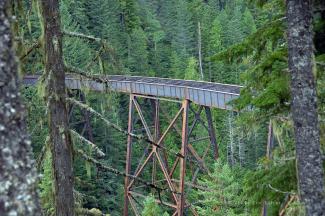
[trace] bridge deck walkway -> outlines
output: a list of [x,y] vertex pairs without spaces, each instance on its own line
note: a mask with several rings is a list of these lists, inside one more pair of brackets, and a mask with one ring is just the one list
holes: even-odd
[[[96,91],[113,91],[131,94],[136,94],[157,97],[163,97],[177,99],[187,99],[195,103],[200,105],[222,109],[232,110],[232,107],[227,103],[230,101],[238,97],[242,86],[209,82],[171,79],[151,77],[131,76],[116,75],[106,76],[98,76],[101,80],[105,80],[105,83],[92,80],[75,75],[68,74],[66,77],[66,84],[69,89],[82,89],[87,88]],[[38,82],[39,75],[28,75],[24,77],[23,83],[26,85],[34,85]]]

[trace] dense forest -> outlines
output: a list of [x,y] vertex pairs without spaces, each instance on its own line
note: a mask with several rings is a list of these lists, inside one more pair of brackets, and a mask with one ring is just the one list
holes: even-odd
[[[325,215],[325,187],[324,182],[325,152],[325,4],[323,0],[95,0],[0,0],[0,216],[31,215],[65,216],[76,215],[138,215],[149,216],[164,215],[241,216],[260,215],[265,216],[278,215],[282,216]],[[183,193],[168,191],[159,179],[163,177],[163,172],[150,171],[157,169],[152,165],[138,177],[128,174],[126,160],[128,139],[134,139],[132,152],[133,164],[129,165],[133,170],[146,150],[158,147],[151,139],[145,138],[149,132],[142,123],[146,118],[150,129],[158,127],[150,119],[153,112],[150,100],[139,98],[134,104],[140,103],[144,114],[133,120],[129,120],[130,95],[114,91],[98,92],[85,88],[74,90],[66,88],[65,78],[75,76],[109,85],[104,78],[108,75],[155,77],[211,83],[231,84],[241,86],[240,96],[227,104],[232,110],[211,108],[213,124],[215,128],[218,151],[217,158],[210,146],[210,140],[199,140],[195,145],[197,153],[206,155],[204,169],[198,169],[195,181],[186,175],[185,182],[192,182]],[[175,155],[164,159],[171,166],[174,160],[187,161],[186,172],[195,172],[197,164],[204,166],[196,157],[176,157],[185,152],[177,153],[184,138],[175,132],[183,123],[177,120],[174,133],[166,137],[159,151]],[[132,178],[146,195],[128,204],[139,213],[130,210],[127,214],[124,209],[125,181]],[[169,126],[169,119],[180,110],[179,104],[168,101],[160,101],[162,114],[159,127],[165,130]],[[186,196],[185,210],[175,211],[163,202],[175,196]],[[199,124],[191,133],[193,138],[208,137],[209,133],[204,124]],[[40,76],[35,86],[24,86],[24,76]],[[203,120],[209,121],[209,112],[202,112]],[[196,114],[189,114],[190,123],[197,118]],[[192,104],[193,109],[202,111],[198,105]],[[182,175],[180,169],[176,169],[175,175]],[[134,127],[130,132],[130,121],[134,122]],[[174,182],[176,189],[183,184]]]

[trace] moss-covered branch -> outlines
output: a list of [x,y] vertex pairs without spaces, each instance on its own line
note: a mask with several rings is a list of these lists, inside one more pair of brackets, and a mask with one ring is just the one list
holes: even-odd
[[[107,126],[111,127],[120,132],[124,134],[132,137],[138,140],[142,140],[152,145],[165,150],[168,153],[174,155],[178,157],[184,158],[184,156],[180,154],[180,153],[164,147],[160,145],[159,145],[146,137],[142,135],[138,135],[133,133],[129,133],[129,132],[123,129],[119,126],[118,125],[111,122],[104,117],[99,113],[92,108],[72,98],[67,98],[67,102],[71,104],[77,105],[79,107],[86,110],[91,113],[98,117],[105,122]],[[197,161],[191,160],[189,157],[188,159],[190,160],[197,163]]]
[[93,149],[95,150],[96,154],[100,157],[106,156],[105,155],[105,153],[100,150],[95,144],[90,141],[86,139],[74,130],[70,129],[71,134],[75,137],[77,138],[84,143],[85,143]]
[[81,69],[70,66],[65,66],[65,72],[68,73],[79,75],[83,77],[87,78],[100,83],[104,83],[108,84],[108,80],[105,79],[101,77],[93,75],[86,71],[82,70]]
[[39,40],[37,40],[37,41],[32,44],[32,45],[25,50],[24,51],[19,57],[20,62],[21,61],[25,59],[28,55],[30,55],[31,52],[40,47],[41,44]]
[[91,163],[97,167],[113,174],[131,178],[138,182],[139,182],[146,186],[157,190],[158,191],[168,191],[178,194],[180,193],[176,191],[171,191],[171,190],[167,188],[163,188],[159,187],[140,178],[133,175],[128,174],[124,172],[118,170],[102,163],[93,158],[89,156],[83,151],[79,149],[75,151],[77,152],[76,153],[85,160]]
[[64,30],[63,32],[65,36],[72,37],[76,37],[82,39],[91,41],[96,42],[101,42],[104,41],[100,38],[95,37],[90,35],[86,35],[81,33],[76,32],[72,32]]

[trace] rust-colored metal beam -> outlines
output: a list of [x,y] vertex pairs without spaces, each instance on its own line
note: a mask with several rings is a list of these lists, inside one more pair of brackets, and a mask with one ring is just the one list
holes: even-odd
[[[154,150],[152,150],[144,162],[139,169],[137,173],[135,173],[135,177],[138,177],[141,173],[145,167],[148,162],[149,162],[152,157],[154,153]],[[131,188],[135,180],[133,179],[128,186],[129,190]]]
[[188,144],[188,147],[187,147],[189,151],[194,157],[198,162],[200,167],[201,166],[206,172],[210,172],[209,171],[204,161],[198,154],[195,150],[193,146],[190,144]]
[[140,159],[136,168],[134,172],[134,175],[137,173],[141,166],[145,158],[146,158],[150,148],[152,145],[150,144],[148,144],[145,149],[143,154]]
[[205,107],[205,111],[207,119],[208,125],[208,131],[210,139],[211,146],[213,150],[215,160],[216,158],[217,160],[219,156],[218,147],[216,136],[215,129],[213,123],[211,111],[209,107]]
[[174,198],[175,203],[178,203],[178,199],[175,193],[174,192],[176,191],[173,183],[165,166],[159,152],[157,150],[156,153],[155,151],[156,155],[156,156],[160,165],[160,167],[168,184],[169,187],[172,192],[173,200]]
[[[192,179],[192,184],[194,184],[197,178],[198,174],[201,169],[199,166],[194,173]],[[202,157],[202,160],[204,160],[209,150],[209,146],[207,146],[204,153]]]
[[[203,109],[202,105],[197,112],[190,106],[189,105],[190,110],[194,113],[195,117],[195,118],[190,128],[187,136],[190,137],[191,133],[193,132],[194,128],[199,121],[201,120],[200,116]],[[191,154],[196,159],[198,163],[204,170],[208,171],[207,167],[204,162],[204,160],[202,160],[194,148],[190,143],[188,146],[189,149],[188,149]],[[179,162],[179,158],[177,158],[173,165],[171,170],[170,172],[170,176],[172,177]],[[174,129],[182,136],[182,131],[176,126],[178,125],[173,125]],[[164,111],[164,116],[168,119],[170,119],[167,113],[165,112]],[[207,137],[210,138],[210,137],[211,136]],[[203,139],[205,139],[204,137]]]
[[179,186],[180,196],[178,204],[178,216],[183,216],[184,211],[185,199],[185,184],[186,164],[186,159],[188,140],[188,117],[190,101],[188,100],[184,100],[183,103],[183,113],[182,132],[182,138],[181,155],[183,156],[180,160],[180,184]]
[[[132,136],[128,135],[127,142],[127,147],[126,162],[126,166],[125,171],[127,175],[130,175],[131,173],[131,165],[132,145]],[[130,97],[129,104],[129,108],[128,127],[128,133],[131,134],[133,130],[133,120],[134,104],[133,106],[134,95],[131,94]],[[129,189],[129,177],[126,176],[125,178],[125,182],[124,201],[124,207],[123,214],[124,216],[128,216],[128,212],[129,198],[128,193]]]
[[203,109],[203,106],[200,106],[198,111],[196,112],[191,106],[189,107],[190,109],[194,114],[195,118],[192,124],[192,125],[189,130],[188,135],[188,136],[192,136],[191,135],[197,123],[200,119],[200,116]]
[[182,106],[172,121],[163,134],[160,138],[157,144],[158,145],[160,145],[163,141],[168,133],[173,126],[174,128],[174,125],[176,121],[180,115],[183,111],[183,106]]
[[[160,135],[159,132],[159,108],[156,103],[155,105],[154,103],[153,111],[154,129],[154,136],[153,138],[154,142],[158,142],[156,141],[158,140]],[[157,172],[157,168],[156,159],[154,156],[152,159],[152,183],[155,184]]]
[[177,157],[173,165],[169,174],[170,177],[172,177],[176,169],[179,162],[179,159],[181,158]]
[[135,203],[134,202],[132,195],[130,195],[128,196],[130,204],[136,216],[140,216],[140,215],[137,208]]
[[133,102],[138,114],[146,132],[149,139],[149,140],[153,141],[153,137],[146,121],[143,114],[140,106],[138,102],[136,97],[134,97]]

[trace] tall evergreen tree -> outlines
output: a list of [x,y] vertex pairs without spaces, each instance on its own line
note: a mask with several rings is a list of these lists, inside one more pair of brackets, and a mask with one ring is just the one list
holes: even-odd
[[305,206],[307,215],[325,215],[324,174],[320,145],[319,126],[317,108],[317,99],[315,79],[313,72],[313,55],[312,4],[311,0],[306,1],[300,0],[286,0],[287,9],[288,33],[288,45],[289,69],[291,76],[291,88],[292,104],[291,106],[294,125],[297,163],[299,190],[302,201]]
[[73,149],[68,124],[68,119],[66,103],[65,75],[62,48],[62,36],[59,6],[59,0],[41,0],[40,2],[43,20],[44,50],[44,59],[45,67],[44,80],[48,110],[50,139],[50,145],[52,157],[52,164],[54,183],[55,214],[58,216],[74,216],[74,207],[73,184],[74,181],[72,165],[72,159]]
[[11,32],[10,21],[12,17],[9,13],[12,1],[0,1],[0,92],[0,215],[6,216],[13,215],[41,215],[40,205],[39,204],[37,190],[37,174],[32,158],[31,142],[26,130],[25,119],[25,110],[18,91],[18,69],[15,55],[13,49],[13,37]]

